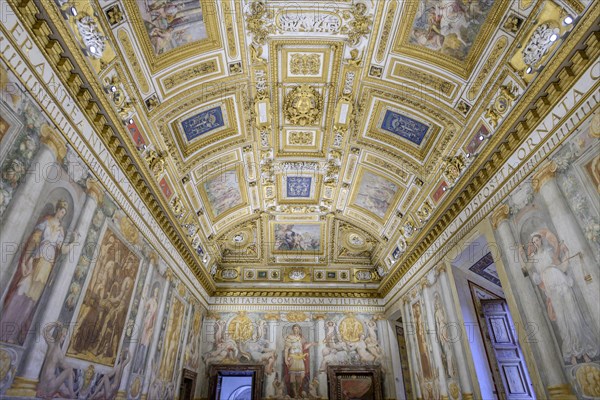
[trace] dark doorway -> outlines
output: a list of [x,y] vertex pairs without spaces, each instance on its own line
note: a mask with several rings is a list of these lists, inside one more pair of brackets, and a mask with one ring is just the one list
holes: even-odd
[[181,381],[179,397],[180,400],[193,400],[194,396],[196,381],[197,373],[187,369],[183,369],[182,379]]

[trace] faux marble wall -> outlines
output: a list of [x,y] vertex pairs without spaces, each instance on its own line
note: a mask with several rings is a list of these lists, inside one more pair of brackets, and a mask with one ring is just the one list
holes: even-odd
[[197,371],[200,364],[200,328],[205,310],[184,284],[174,277],[169,268],[127,216],[94,178],[94,169],[85,164],[66,142],[61,134],[20,87],[15,78],[0,65],[2,76],[0,107],[0,204],[2,259],[0,274],[0,396],[86,399],[113,398],[119,394],[135,400],[150,391],[150,398],[174,398],[178,389],[179,376],[183,367]]

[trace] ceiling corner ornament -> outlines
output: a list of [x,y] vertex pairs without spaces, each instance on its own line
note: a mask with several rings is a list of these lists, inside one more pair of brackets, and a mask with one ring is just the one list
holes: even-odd
[[273,29],[272,23],[270,22],[271,18],[270,14],[268,11],[263,1],[255,1],[250,4],[250,12],[246,15],[247,19],[247,29],[252,35],[253,44],[264,45],[266,42],[267,37]]
[[318,121],[321,116],[323,108],[321,97],[317,90],[305,84],[293,88],[285,98],[284,105],[284,114],[287,120],[296,125],[304,126],[312,124]]
[[347,42],[351,47],[355,47],[359,44],[361,39],[371,32],[372,21],[372,17],[367,14],[367,6],[362,3],[356,3],[348,12],[348,16],[352,18],[342,29],[342,33],[347,34]]

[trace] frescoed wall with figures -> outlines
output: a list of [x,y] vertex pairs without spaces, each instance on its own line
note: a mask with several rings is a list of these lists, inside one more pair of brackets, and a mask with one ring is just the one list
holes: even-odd
[[412,391],[417,398],[430,399],[448,398],[456,400],[473,398],[473,387],[463,342],[463,332],[454,305],[453,296],[450,289],[452,284],[444,262],[432,270],[416,284],[409,291],[401,300],[402,304],[401,312],[405,339],[411,373]]
[[503,253],[505,264],[511,279],[525,286],[517,295],[524,313],[537,312],[544,317],[539,329],[545,331],[555,345],[543,349],[544,353],[553,352],[557,361],[557,373],[562,372],[579,398],[597,398],[600,394],[598,383],[600,382],[600,304],[597,297],[600,292],[600,205],[599,201],[600,189],[598,185],[600,173],[600,131],[598,115],[590,118],[580,131],[571,136],[550,158],[542,163],[531,176],[520,184],[510,195],[496,214],[494,222],[496,240],[514,249],[512,253]]
[[198,372],[200,329],[206,310],[147,241],[130,219],[95,179],[93,170],[80,159],[53,124],[21,89],[15,77],[1,65],[3,86],[0,102],[2,128],[0,162],[0,210],[3,257],[0,273],[0,359],[0,396],[83,399],[112,399],[118,395],[137,400],[151,390],[154,398],[174,398],[182,367]]
[[[211,364],[263,364],[265,373],[263,388],[263,397],[269,399],[301,398],[306,399],[327,399],[327,365],[379,365],[384,377],[384,398],[396,398],[394,373],[392,369],[390,343],[396,340],[393,328],[383,315],[348,312],[336,312],[324,313],[295,311],[283,312],[261,312],[239,311],[235,312],[209,312],[204,320],[203,329],[201,376],[205,376]],[[209,397],[207,384],[201,392],[203,398]]]

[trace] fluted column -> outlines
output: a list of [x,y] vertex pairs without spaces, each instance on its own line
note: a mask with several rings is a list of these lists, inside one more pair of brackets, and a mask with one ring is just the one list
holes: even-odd
[[457,364],[461,389],[464,397],[472,396],[473,390],[468,368],[465,349],[463,348],[462,335],[462,331],[454,304],[453,297],[451,291],[446,264],[442,263],[437,267],[443,300],[445,304],[445,309],[450,321],[455,325],[456,331],[451,331],[454,335],[448,339],[452,341],[452,345],[455,356],[454,358]]
[[[145,317],[144,312],[148,297],[152,296],[151,290],[153,266],[152,262],[146,262],[141,268],[148,268],[140,301],[137,307],[141,311],[137,313],[133,331],[128,348],[130,360],[123,370],[119,391],[125,391],[127,387],[131,368],[133,368],[137,347],[143,331],[143,318]],[[144,293],[148,295],[144,297]]]
[[316,368],[315,372],[319,382],[319,386],[320,394],[327,390],[327,371],[321,372],[320,369],[321,363],[323,359],[323,350],[326,346],[325,345],[325,314],[317,314],[312,318],[316,319],[316,342],[318,343],[317,347]]
[[[570,262],[570,269],[582,293],[589,311],[588,315],[593,322],[596,335],[600,335],[600,303],[598,299],[600,288],[598,260],[595,259],[588,242],[557,183],[556,177],[557,165],[553,160],[543,166],[533,175],[532,182],[533,190],[539,193],[547,207],[549,216],[558,232],[556,233],[559,240],[564,241],[569,251],[569,256],[574,257]],[[581,268],[576,267],[580,260]]]
[[[65,260],[58,270],[51,286],[50,292],[45,304],[40,304],[39,307],[44,307],[44,311],[39,319],[38,326],[42,329],[49,324],[56,322],[59,317],[63,303],[68,293],[70,284],[85,244],[90,225],[97,206],[102,200],[103,192],[99,184],[95,180],[89,179],[87,183],[88,188],[87,192],[88,194],[76,224],[76,229],[81,235],[77,240],[70,250],[68,255],[63,259]],[[37,337],[27,346],[31,348],[25,361],[22,365],[23,376],[33,379],[37,379],[39,375],[39,371],[43,363],[47,346],[45,341]]]
[[499,238],[502,252],[505,256],[505,268],[512,292],[521,314],[523,323],[527,326],[533,326],[537,328],[536,335],[537,340],[530,343],[535,360],[539,360],[537,369],[546,388],[562,388],[560,395],[555,397],[550,394],[550,398],[575,398],[571,393],[568,382],[563,372],[561,358],[557,353],[551,333],[544,317],[545,311],[540,305],[534,289],[529,279],[523,276],[524,268],[519,260],[517,249],[518,244],[515,240],[508,221],[509,209],[507,205],[502,205],[497,208],[491,216],[492,224]]
[[426,333],[430,336],[430,340],[434,362],[437,372],[441,397],[445,400],[448,396],[447,389],[446,375],[441,354],[440,344],[436,335],[436,325],[434,315],[434,305],[430,295],[431,288],[426,278],[421,281],[421,284],[424,302],[427,311],[426,314],[428,328]]
[[417,357],[416,352],[418,348],[415,341],[416,330],[410,310],[408,297],[406,296],[402,299],[403,303],[402,311],[403,315],[404,331],[408,356],[409,356],[409,370],[411,373],[411,382],[415,395],[418,399],[422,399],[421,389],[419,384],[419,380],[417,376],[419,369],[419,364],[417,361]]
[[[1,263],[3,267],[0,270],[0,287],[7,287],[13,268],[9,268],[15,258],[19,256],[25,244],[22,239],[28,224],[26,222],[32,218],[31,211],[36,209],[36,205],[40,200],[41,194],[45,187],[45,181],[49,174],[54,174],[54,168],[62,174],[62,167],[58,165],[57,160],[62,160],[66,154],[66,149],[64,139],[48,125],[44,124],[40,129],[41,133],[41,145],[36,156],[27,172],[26,178],[22,181],[13,196],[10,207],[5,212],[4,216],[0,219]],[[48,168],[53,165],[52,173]]]
[[169,288],[171,287],[171,282],[172,274],[170,270],[167,270],[167,277],[161,297],[161,301],[157,315],[153,336],[147,355],[146,365],[144,369],[144,381],[143,385],[142,396],[147,396],[148,389],[152,379],[157,379],[153,375],[154,371],[151,370],[152,362],[156,352],[158,342],[162,328],[162,323],[165,309],[168,299]]
[[[268,348],[276,351],[276,335],[278,323],[278,317],[272,316],[268,316],[267,320],[268,334]],[[281,359],[281,354],[274,353],[277,355],[275,363],[273,367],[273,373],[265,376],[265,381],[264,386],[266,389],[267,396],[268,394],[274,395],[273,383],[275,379],[275,373],[279,371],[279,369],[277,365],[277,361]]]

